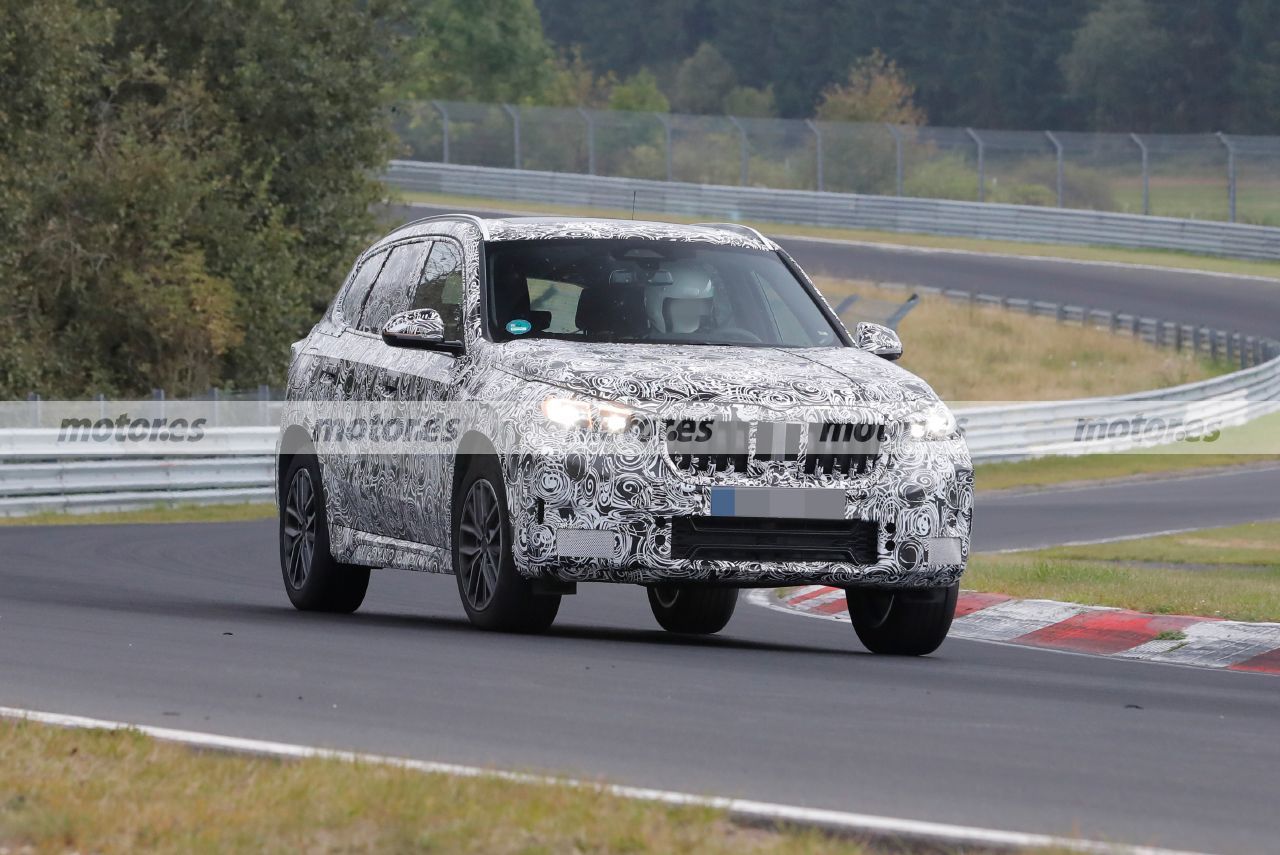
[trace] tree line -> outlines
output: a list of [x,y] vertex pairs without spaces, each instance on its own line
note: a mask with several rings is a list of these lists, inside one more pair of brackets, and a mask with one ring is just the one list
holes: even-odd
[[817,0],[647,0],[643,3],[603,3],[596,0],[536,0],[546,35],[559,50],[575,50],[589,68],[624,79],[647,70],[674,110],[707,114],[735,108],[749,115],[813,116],[830,86],[845,81],[851,68],[877,51],[896,64],[915,91],[915,103],[932,124],[997,128],[1188,132],[1280,133],[1280,3],[1275,0]]

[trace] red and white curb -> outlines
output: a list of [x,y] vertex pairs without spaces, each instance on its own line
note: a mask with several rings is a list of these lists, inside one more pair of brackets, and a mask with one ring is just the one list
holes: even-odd
[[[1280,623],[1252,623],[1186,616],[1147,614],[1129,610],[1036,599],[1016,599],[1009,596],[962,591],[950,635],[967,639],[993,641],[1113,657],[1280,675]],[[843,590],[826,586],[808,586],[789,590],[780,598],[771,591],[753,591],[752,602],[812,617],[849,621]]]

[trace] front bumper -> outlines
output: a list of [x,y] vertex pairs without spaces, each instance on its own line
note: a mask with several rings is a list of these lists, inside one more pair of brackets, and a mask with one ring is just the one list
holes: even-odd
[[[749,488],[769,487],[775,497],[806,488],[840,492],[841,515],[851,531],[871,542],[843,557],[800,549],[803,524],[777,526],[776,516],[737,515],[748,535],[736,544],[767,543],[769,537],[750,533],[752,519],[779,529],[783,548],[725,550],[711,548],[688,553],[690,521],[724,519],[724,505],[714,494],[726,486],[700,482],[676,470],[664,455],[512,454],[506,458],[509,503],[514,525],[514,555],[518,569],[527,577],[648,584],[675,581],[715,583],[744,587],[807,584],[917,588],[951,585],[961,577],[967,562],[973,498],[973,471],[962,439],[937,442],[907,442],[887,451],[883,463],[864,476],[808,478],[783,469],[728,485]],[[828,535],[815,533],[815,545]]]

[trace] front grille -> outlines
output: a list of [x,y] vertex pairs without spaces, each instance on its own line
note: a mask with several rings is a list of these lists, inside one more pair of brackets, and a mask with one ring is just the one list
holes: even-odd
[[675,559],[692,559],[738,561],[839,561],[865,565],[877,561],[878,523],[860,520],[824,520],[694,516],[672,518],[671,556]]
[[754,471],[757,475],[767,466],[795,466],[807,475],[863,475],[871,471],[880,457],[880,449],[886,435],[886,426],[867,423],[823,423],[813,424],[701,420],[671,420],[666,423],[666,445],[669,457],[677,468],[689,474],[707,476],[729,472],[744,474]]

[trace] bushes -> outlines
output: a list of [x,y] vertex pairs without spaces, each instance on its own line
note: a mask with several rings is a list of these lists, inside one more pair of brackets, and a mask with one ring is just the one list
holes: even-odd
[[167,0],[131,6],[126,16],[94,0],[0,0],[0,73],[6,81],[5,105],[0,110],[0,303],[0,395],[13,398],[35,389],[47,397],[142,394],[159,385],[178,395],[212,385],[279,381],[287,362],[288,345],[312,324],[373,227],[368,205],[382,194],[370,172],[383,163],[390,143],[379,95],[388,79],[389,54],[377,20],[342,0],[189,3]]

